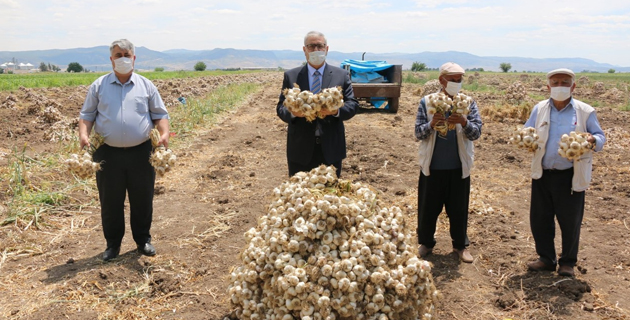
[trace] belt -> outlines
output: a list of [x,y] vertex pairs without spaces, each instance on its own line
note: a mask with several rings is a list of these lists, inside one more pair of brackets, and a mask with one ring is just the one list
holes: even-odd
[[318,136],[316,136],[315,139],[315,143],[317,144],[321,144],[321,138]]
[[556,174],[565,173],[573,170],[573,168],[570,168],[566,169],[543,169],[544,174],[545,173]]
[[108,146],[115,149],[121,149],[123,150],[135,148],[139,146],[141,146],[147,143],[150,143],[150,140],[147,140],[144,142],[134,146],[124,147],[117,147],[106,144]]

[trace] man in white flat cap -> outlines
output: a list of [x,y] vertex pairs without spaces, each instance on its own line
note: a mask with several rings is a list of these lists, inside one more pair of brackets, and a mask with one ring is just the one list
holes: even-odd
[[[423,259],[432,252],[436,242],[435,238],[436,224],[439,215],[445,207],[449,220],[453,251],[457,254],[460,260],[467,263],[472,263],[474,259],[468,250],[469,242],[467,231],[470,185],[470,171],[473,165],[474,151],[473,141],[479,138],[481,134],[482,123],[476,103],[473,99],[469,106],[468,115],[456,114],[427,113],[427,107],[428,95],[421,99],[418,109],[415,125],[415,137],[420,140],[419,153],[421,170],[418,187],[418,229],[419,254]],[[447,62],[441,66],[439,80],[442,87],[440,91],[451,98],[459,93],[462,85],[462,80],[465,70],[457,64],[452,62]],[[439,135],[435,127],[446,124],[454,125],[455,129],[449,131],[444,135]]]
[[[533,109],[525,127],[534,127],[539,137],[539,147],[534,153],[531,167],[532,173],[530,216],[530,223],[538,259],[527,264],[529,271],[555,271],[557,266],[558,275],[573,277],[578,254],[580,229],[584,213],[585,192],[591,181],[593,151],[597,152],[602,150],[606,139],[596,116],[595,109],[589,105],[571,97],[576,86],[574,72],[568,69],[563,68],[550,71],[547,75],[550,98],[539,102]],[[562,135],[572,132],[588,132],[587,141],[593,144],[593,150],[585,153],[577,160],[568,160],[557,153]],[[554,243],[555,233],[555,218],[561,229],[562,251],[559,259],[557,259]]]

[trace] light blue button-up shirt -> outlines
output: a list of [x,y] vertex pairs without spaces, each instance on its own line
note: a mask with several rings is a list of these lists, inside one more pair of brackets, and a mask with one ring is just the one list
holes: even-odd
[[[561,156],[557,152],[561,136],[575,130],[577,123],[577,117],[576,112],[573,106],[573,97],[569,104],[561,110],[557,110],[551,98],[550,101],[550,121],[549,134],[546,146],[546,151],[542,160],[542,169],[552,169],[561,170],[568,169],[573,167],[573,162]],[[586,131],[592,135],[596,141],[595,151],[601,151],[606,140],[604,133],[599,123],[594,111],[589,116],[586,122]],[[536,120],[538,115],[538,108],[534,107],[531,116],[523,127],[535,127]]]
[[[321,90],[323,90],[324,89],[323,84],[323,76],[324,70],[326,66],[326,62],[318,69],[316,69],[309,64],[307,63],[308,68],[309,82],[309,88],[312,88],[315,76],[314,74],[316,70],[320,72],[319,78],[321,86]],[[302,89],[300,90],[304,90],[306,89]]]
[[115,147],[130,147],[138,145],[149,139],[149,132],[154,127],[153,120],[162,119],[169,119],[168,112],[156,87],[151,81],[140,75],[133,73],[128,81],[122,84],[113,72],[99,78],[90,86],[84,103],[80,113],[80,118],[87,121],[94,122],[94,130],[103,136],[106,144]]

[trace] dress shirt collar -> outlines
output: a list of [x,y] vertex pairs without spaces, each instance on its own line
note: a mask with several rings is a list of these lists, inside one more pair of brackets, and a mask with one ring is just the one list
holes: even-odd
[[[123,85],[118,78],[114,72],[111,72],[109,75],[110,79],[109,77],[108,83],[117,83]],[[133,71],[127,83],[134,83],[137,81],[134,81],[136,76],[136,73],[134,72]]]
[[324,70],[326,66],[326,62],[324,62],[324,64],[318,69],[316,69],[309,64],[307,62],[308,69],[308,73],[311,77],[314,75],[315,71],[319,71],[322,76],[324,74]]
[[566,107],[572,107],[573,103],[573,98],[571,95],[571,99],[570,101],[563,109],[559,110],[555,107],[554,100],[550,98],[549,101],[550,106],[560,112],[566,109],[568,108]]

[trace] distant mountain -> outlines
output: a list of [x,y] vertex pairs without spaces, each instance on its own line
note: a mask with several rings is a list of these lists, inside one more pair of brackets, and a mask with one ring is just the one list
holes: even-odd
[[[437,68],[446,61],[453,61],[468,69],[479,68],[489,71],[499,71],[499,65],[504,62],[512,64],[512,70],[545,72],[560,67],[566,67],[578,72],[584,71],[605,72],[612,68],[619,72],[630,72],[630,67],[623,67],[581,58],[549,58],[541,59],[518,57],[478,56],[464,52],[451,51],[443,52],[397,53],[385,53],[355,52],[349,53],[330,51],[327,60],[331,65],[338,65],[345,59],[383,60],[393,64],[402,64],[404,69],[410,69],[412,63],[417,61],[424,63],[430,68]],[[197,62],[202,61],[206,64],[208,69],[217,69],[245,67],[254,68],[290,68],[299,66],[305,61],[304,52],[295,50],[248,50],[225,48],[218,48],[210,50],[198,50],[176,49],[161,52],[142,47],[136,47],[136,69],[152,70],[157,67],[162,67],[166,70],[192,70]],[[37,66],[42,62],[58,65],[64,70],[70,62],[78,62],[85,68],[94,71],[111,70],[108,45],[89,48],[62,49],[27,51],[0,51],[0,64],[14,59],[19,63],[30,63]]]

